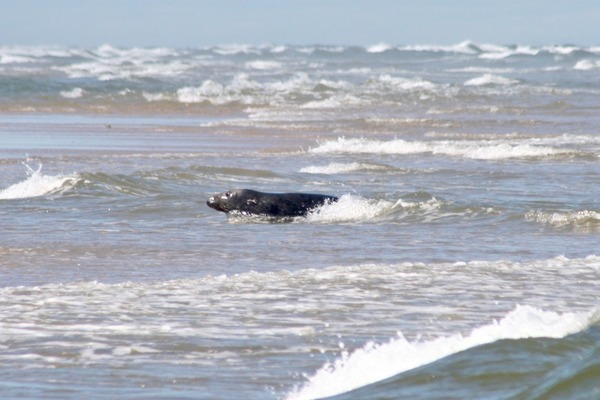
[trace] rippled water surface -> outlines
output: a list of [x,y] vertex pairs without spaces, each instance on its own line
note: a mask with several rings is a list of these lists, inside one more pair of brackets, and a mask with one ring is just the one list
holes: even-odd
[[[0,47],[0,219],[3,229],[0,245],[0,387],[1,398],[324,398],[375,398],[586,399],[600,397],[599,352],[600,135],[600,49],[569,46],[495,46],[467,42],[448,47],[414,46],[331,47],[241,46],[183,49]],[[340,201],[313,210],[308,216],[278,222],[254,216],[229,216],[206,207],[207,197],[236,187],[271,192],[306,192],[336,195]]]

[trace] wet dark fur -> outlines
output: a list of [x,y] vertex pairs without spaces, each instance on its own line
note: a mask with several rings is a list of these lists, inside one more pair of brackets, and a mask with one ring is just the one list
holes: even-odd
[[276,217],[293,217],[304,216],[313,209],[327,203],[336,202],[338,198],[333,196],[317,194],[299,193],[265,193],[248,189],[236,189],[227,192],[216,194],[208,199],[207,205],[213,209],[227,213],[234,212],[238,212],[243,214],[264,215]]

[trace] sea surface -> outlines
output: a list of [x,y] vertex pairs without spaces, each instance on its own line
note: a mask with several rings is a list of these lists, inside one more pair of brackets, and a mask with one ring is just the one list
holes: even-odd
[[[326,46],[240,45],[199,48],[37,47],[0,46],[0,399],[288,399],[600,399],[600,48],[571,45],[525,46],[465,42],[450,46]],[[234,187],[271,192],[308,192],[340,196],[340,200],[291,221],[274,221],[248,216],[228,216],[207,207],[206,199]]]

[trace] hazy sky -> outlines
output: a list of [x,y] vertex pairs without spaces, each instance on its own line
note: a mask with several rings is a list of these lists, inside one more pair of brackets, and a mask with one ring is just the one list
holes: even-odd
[[191,47],[221,44],[315,44],[368,45],[383,42],[393,45],[422,44],[448,45],[470,40],[481,43],[539,45],[563,44],[600,45],[600,0],[328,0],[59,0],[0,0],[0,45],[56,44],[61,45],[94,46],[107,43],[117,46],[158,46]]

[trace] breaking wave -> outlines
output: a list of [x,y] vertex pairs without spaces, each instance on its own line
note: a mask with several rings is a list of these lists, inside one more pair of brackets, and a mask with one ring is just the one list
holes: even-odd
[[456,334],[429,340],[407,340],[402,334],[386,343],[379,344],[371,342],[352,353],[344,352],[334,363],[327,363],[313,375],[308,378],[305,384],[291,391],[287,396],[288,400],[312,399],[328,397],[347,392],[391,377],[474,347],[506,339],[543,338],[560,338],[583,331],[600,318],[595,311],[579,313],[556,313],[529,306],[518,306],[503,318],[472,330],[468,335]]
[[[331,46],[233,45],[186,49],[170,48],[120,48],[106,44],[96,48],[87,49],[50,46],[0,46],[0,68],[9,81],[15,78],[7,97],[1,104],[8,110],[108,110],[123,111],[123,104],[133,108],[171,110],[191,106],[229,106],[235,108],[242,106],[290,106],[308,109],[329,110],[339,107],[398,105],[447,99],[469,99],[474,96],[493,94],[503,96],[518,93],[544,94],[549,92],[557,95],[570,93],[569,85],[540,83],[534,78],[539,70],[546,72],[559,70],[594,71],[599,68],[600,49],[595,47],[561,46],[504,46],[476,43],[468,41],[449,46],[412,45],[398,46],[382,43],[365,46]],[[438,68],[447,58],[464,57],[467,63],[459,68]],[[38,87],[23,83],[23,76],[40,76],[45,83]],[[488,65],[511,57],[519,57],[519,63],[509,68],[504,65]],[[415,59],[423,68],[418,75],[411,70]],[[541,59],[542,67],[535,61]],[[110,85],[98,85],[110,81]]]
[[309,149],[309,153],[320,154],[411,154],[430,153],[471,159],[492,160],[498,160],[515,158],[544,157],[571,153],[571,150],[522,142],[476,141],[409,141],[401,139],[388,140],[390,141],[361,138],[352,138],[348,139],[341,137],[334,141],[327,141],[314,148]]
[[465,86],[475,86],[496,85],[514,85],[520,82],[517,80],[491,74],[484,74],[483,76],[477,77],[469,80],[465,82]]
[[600,230],[600,212],[591,210],[559,211],[529,211],[525,216],[528,221],[544,224],[560,228],[563,227],[571,227],[578,230],[591,230],[595,231]]
[[80,179],[77,174],[67,175],[45,175],[41,173],[42,166],[40,165],[37,170],[31,169],[28,165],[24,164],[28,170],[28,177],[24,180],[14,184],[4,189],[0,190],[0,200],[22,199],[50,195],[64,192],[75,186]]
[[340,197],[339,201],[321,206],[307,215],[307,221],[313,223],[332,223],[355,222],[374,220],[382,218],[400,218],[417,213],[426,221],[431,218],[430,213],[438,212],[444,203],[427,193],[416,193],[407,195],[396,201],[392,201],[384,199],[370,199],[355,195],[345,195]]
[[385,171],[393,169],[392,167],[378,164],[359,162],[355,162],[351,163],[333,163],[323,166],[310,166],[301,168],[299,172],[314,174],[338,174],[361,171]]

